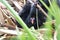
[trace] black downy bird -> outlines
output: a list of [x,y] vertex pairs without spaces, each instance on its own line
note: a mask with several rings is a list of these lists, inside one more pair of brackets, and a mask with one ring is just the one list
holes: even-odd
[[[44,21],[45,23],[46,17],[37,7],[36,4],[38,4],[42,7],[45,12],[49,12],[47,10],[39,0],[34,1],[36,0],[33,1],[31,0],[27,0],[27,2],[24,6],[22,11],[18,13],[20,14],[19,15],[22,19],[27,25],[30,29],[31,26],[34,26],[35,29],[37,29],[37,20],[36,20],[38,17],[38,26],[39,26],[43,25]],[[43,0],[47,5],[48,7],[49,5],[49,4],[48,0]],[[20,27],[22,26],[17,22],[17,26]],[[37,17],[36,19],[36,14],[38,14]]]

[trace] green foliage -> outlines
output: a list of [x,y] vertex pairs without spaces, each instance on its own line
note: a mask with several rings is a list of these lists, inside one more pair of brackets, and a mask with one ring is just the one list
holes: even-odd
[[18,38],[14,36],[14,37],[9,38],[8,40],[18,40]]
[[[47,10],[48,10],[48,14],[52,18],[52,15],[54,17],[54,20],[55,20],[55,28],[57,30],[57,40],[60,40],[59,36],[60,37],[60,32],[59,32],[60,26],[59,26],[60,25],[60,9],[59,6],[57,5],[57,0],[51,0],[51,1],[50,0],[48,0],[50,4],[50,7],[47,6],[42,0],[39,1],[46,7]],[[52,26],[50,24],[47,23],[47,25],[44,26],[47,26],[48,29],[51,29]],[[48,17],[47,20],[49,22],[50,21],[53,21],[49,19]],[[51,35],[50,33],[52,32],[47,31],[48,34]],[[46,36],[51,37],[47,35]],[[52,1],[52,2],[51,2]]]
[[32,40],[27,33],[23,33],[20,38],[22,39],[20,40]]
[[50,22],[46,22],[45,24],[45,28],[49,29],[45,32],[44,37],[45,40],[51,40],[52,36],[52,31],[53,29],[51,24],[52,24],[51,20]]

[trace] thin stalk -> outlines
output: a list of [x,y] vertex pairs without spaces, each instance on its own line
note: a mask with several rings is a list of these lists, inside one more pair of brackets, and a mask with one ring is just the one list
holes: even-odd
[[36,16],[37,28],[39,29],[38,18],[38,11],[36,7]]
[[54,13],[56,13],[52,4],[50,0],[48,0],[51,8]]
[[26,4],[26,0],[24,0],[24,6]]

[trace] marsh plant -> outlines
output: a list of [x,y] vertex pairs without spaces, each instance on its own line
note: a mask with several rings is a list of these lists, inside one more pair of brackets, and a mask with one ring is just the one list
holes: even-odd
[[[53,1],[49,0],[48,0],[50,5],[50,7],[47,6],[43,1],[44,0],[40,0],[41,3],[45,6],[48,11],[48,16],[50,17],[47,17],[47,19],[45,23],[44,24],[44,28],[48,29],[47,30],[42,38],[44,38],[41,40],[56,40],[54,39],[60,40],[59,36],[60,38],[60,31],[59,33],[60,27],[60,8],[57,4],[57,0],[51,0]],[[6,6],[8,10],[10,10],[11,13],[14,17],[24,29],[25,30],[22,35],[19,35],[17,37],[18,39],[16,40],[39,40],[41,39],[37,39],[37,35],[40,33],[34,30],[30,30],[28,27],[17,14],[18,13],[14,11],[12,7],[8,4],[6,0],[0,0],[0,2],[1,2]],[[19,30],[17,29],[19,28],[16,28],[18,31],[17,33],[19,34]],[[14,39],[12,38],[11,40],[15,40],[15,37]],[[53,34],[57,33],[56,34],[56,35]],[[54,37],[55,35],[55,39]],[[54,19],[53,20],[53,18],[54,18]],[[32,33],[32,31],[33,31],[33,32]]]

